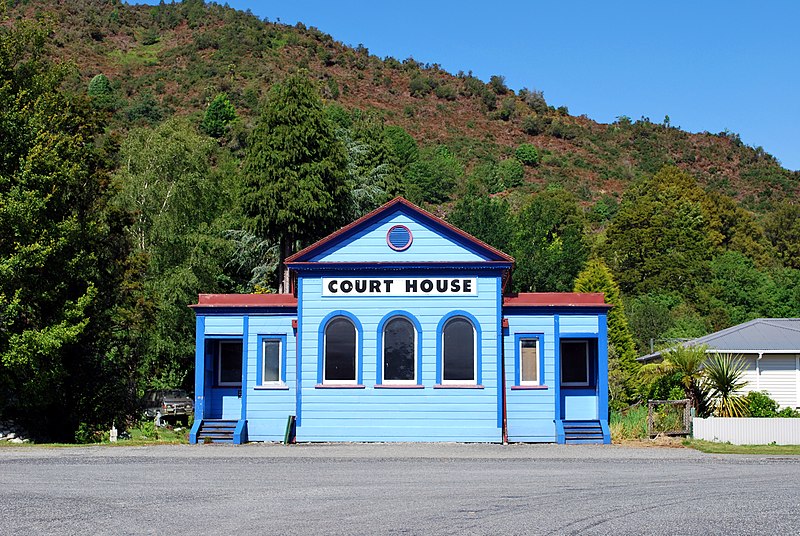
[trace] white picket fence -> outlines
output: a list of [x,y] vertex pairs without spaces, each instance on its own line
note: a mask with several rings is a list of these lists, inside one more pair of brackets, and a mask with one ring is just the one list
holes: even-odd
[[693,438],[719,442],[728,442],[739,445],[753,445],[774,443],[781,445],[800,445],[800,418],[729,418],[710,417],[708,418],[693,418]]

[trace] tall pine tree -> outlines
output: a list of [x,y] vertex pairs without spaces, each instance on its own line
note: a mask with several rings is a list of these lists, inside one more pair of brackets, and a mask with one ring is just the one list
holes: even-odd
[[282,261],[299,246],[306,245],[334,230],[341,224],[347,198],[347,156],[343,145],[336,138],[334,128],[325,116],[320,96],[311,81],[303,74],[294,74],[271,88],[266,104],[251,138],[244,162],[242,207],[247,229],[257,235],[280,244],[281,291],[288,292],[288,281]]

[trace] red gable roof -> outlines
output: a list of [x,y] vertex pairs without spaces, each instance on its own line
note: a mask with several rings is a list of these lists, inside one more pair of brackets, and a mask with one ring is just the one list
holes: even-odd
[[297,308],[297,298],[290,294],[200,294],[197,305],[189,305],[193,308],[213,307],[215,308],[228,307],[276,307]]
[[288,257],[284,263],[302,262],[331,243],[335,243],[337,239],[367,225],[382,214],[389,211],[394,207],[398,205],[405,208],[427,220],[448,230],[458,235],[478,249],[497,256],[499,260],[514,263],[513,257],[491,246],[440,218],[424,210],[401,197],[397,197],[392,200],[324,238]]
[[611,308],[611,305],[605,304],[603,293],[568,293],[548,292],[546,293],[522,293],[509,295],[503,297],[503,307],[594,307]]

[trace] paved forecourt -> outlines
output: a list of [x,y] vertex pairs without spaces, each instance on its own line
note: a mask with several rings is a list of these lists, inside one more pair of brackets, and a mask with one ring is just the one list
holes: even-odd
[[258,534],[716,534],[800,534],[800,457],[709,455],[686,449],[632,448],[613,446],[447,444],[337,444],[281,445],[40,448],[0,448],[0,532],[11,534],[219,534],[246,531]]

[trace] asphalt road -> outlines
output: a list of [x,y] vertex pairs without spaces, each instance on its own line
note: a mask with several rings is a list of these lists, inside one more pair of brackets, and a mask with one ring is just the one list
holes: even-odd
[[286,446],[279,445],[44,448],[0,448],[0,534],[413,534],[436,535],[467,534],[696,534],[701,535],[800,534],[800,457],[708,455],[686,449],[634,448],[603,446],[416,444],[323,444]]

